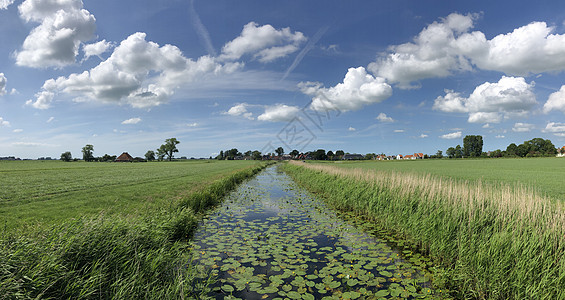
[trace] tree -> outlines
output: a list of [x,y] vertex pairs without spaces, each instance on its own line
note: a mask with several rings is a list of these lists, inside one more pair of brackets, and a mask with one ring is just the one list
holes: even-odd
[[343,150],[337,150],[335,153],[336,157],[337,155],[340,160],[345,154]]
[[297,150],[295,149],[293,150],[289,153],[293,158],[295,158],[301,153]]
[[326,153],[324,149],[319,149],[311,155],[314,160],[326,160],[327,158],[327,157]]
[[443,157],[443,152],[440,150],[438,150],[436,154],[436,158],[442,159]]
[[174,157],[174,153],[178,152],[178,150],[175,146],[181,142],[176,139],[177,138],[170,138],[165,140],[165,144],[161,145],[159,149],[157,149],[158,156],[159,156],[161,161],[166,155],[168,159],[171,162]]
[[518,147],[515,143],[511,143],[511,144],[507,146],[506,150],[506,154],[509,156],[514,156],[518,155]]
[[72,160],[72,156],[71,152],[67,151],[67,152],[62,153],[60,159],[63,161],[68,162]]
[[108,155],[110,154],[105,154],[103,157],[99,158],[99,161],[106,162],[110,161],[114,161],[117,157],[114,155],[115,156]]
[[251,157],[252,153],[252,152],[253,151],[249,150],[245,152],[244,155],[244,156],[249,157]]
[[252,156],[253,160],[261,160],[262,158],[261,152],[257,150],[256,150],[252,152]]
[[155,152],[151,150],[149,150],[145,153],[145,157],[147,161],[152,161],[156,159],[155,154]]
[[83,160],[88,162],[94,160],[93,152],[94,150],[93,145],[88,144],[82,148],[83,158]]
[[457,145],[455,149],[455,158],[462,158],[463,156],[463,151],[460,145]]
[[332,152],[331,150],[327,152],[327,156],[329,160],[333,160],[335,155],[333,152],[333,150]]
[[466,157],[480,157],[482,153],[483,141],[483,140],[482,136],[478,135],[467,135],[463,140],[463,155]]
[[282,147],[278,147],[275,151],[279,157],[283,155],[284,153],[284,149]]
[[446,150],[446,154],[450,159],[455,157],[455,155],[456,151],[454,147],[451,147]]

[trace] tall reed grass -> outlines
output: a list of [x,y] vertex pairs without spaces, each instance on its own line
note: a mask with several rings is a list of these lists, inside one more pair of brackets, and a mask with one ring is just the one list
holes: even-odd
[[312,191],[322,193],[327,201],[337,209],[354,212],[379,224],[385,228],[399,233],[415,243],[443,268],[443,284],[452,289],[456,298],[467,299],[565,299],[565,212],[562,204],[536,194],[532,189],[517,185],[485,185],[480,182],[468,183],[427,175],[339,168],[330,166],[294,162],[283,167],[293,178]]
[[176,204],[158,211],[152,211],[143,216],[127,217],[101,215],[95,218],[73,220],[50,228],[40,228],[33,232],[1,232],[0,237],[0,299],[175,299],[198,298],[205,293],[208,279],[195,277],[197,273],[190,261],[190,250],[186,241],[192,237],[200,216],[217,203],[238,184],[262,170],[266,165],[248,168],[218,180],[202,190],[183,199],[178,200]]

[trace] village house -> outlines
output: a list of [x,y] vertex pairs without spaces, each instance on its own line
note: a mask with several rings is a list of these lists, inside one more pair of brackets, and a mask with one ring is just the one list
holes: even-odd
[[134,158],[126,152],[124,152],[114,160],[116,161],[114,162],[133,162],[134,160]]

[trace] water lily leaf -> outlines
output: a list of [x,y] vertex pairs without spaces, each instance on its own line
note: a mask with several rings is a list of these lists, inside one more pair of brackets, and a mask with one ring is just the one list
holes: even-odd
[[234,291],[234,287],[230,285],[222,285],[221,288],[224,292],[230,293]]

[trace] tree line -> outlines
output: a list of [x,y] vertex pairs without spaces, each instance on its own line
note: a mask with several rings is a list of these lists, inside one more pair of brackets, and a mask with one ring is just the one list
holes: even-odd
[[[483,143],[482,135],[467,135],[463,141],[463,148],[459,145],[447,149],[446,154],[448,158],[481,157],[492,157],[496,158],[501,157],[535,157],[554,156],[559,152],[549,139],[536,138],[526,141],[519,145],[512,143],[507,146],[506,150],[502,150],[498,149],[489,153],[482,151]],[[442,158],[441,151],[439,151],[436,155]]]
[[[145,160],[141,158],[135,158],[134,161],[151,161],[157,160],[162,161],[166,158],[167,160],[172,161],[174,158],[174,153],[178,153],[177,145],[181,142],[174,138],[165,139],[165,143],[160,146],[156,151],[148,150],[145,155]],[[112,155],[106,154],[100,157],[94,157],[94,146],[91,144],[87,144],[81,149],[82,155],[82,159],[87,162],[111,162],[117,159],[117,155]],[[71,151],[66,151],[61,154],[60,160],[68,162],[71,161],[76,161],[80,159],[76,158],[73,159]]]

